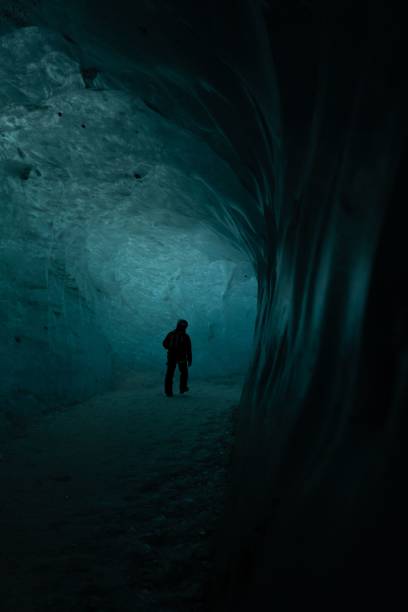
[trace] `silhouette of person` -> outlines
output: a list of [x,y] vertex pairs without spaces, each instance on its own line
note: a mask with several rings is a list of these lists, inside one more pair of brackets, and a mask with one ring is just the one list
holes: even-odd
[[188,325],[187,320],[180,319],[175,330],[169,332],[163,342],[163,347],[168,350],[167,369],[165,380],[165,394],[169,397],[173,397],[173,378],[177,364],[180,372],[180,394],[189,390],[188,385],[188,369],[192,364],[192,349],[190,336],[185,332]]

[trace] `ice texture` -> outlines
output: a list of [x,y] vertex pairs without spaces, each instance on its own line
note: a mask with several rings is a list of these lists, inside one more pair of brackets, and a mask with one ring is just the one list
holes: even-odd
[[72,59],[68,42],[61,35],[38,27],[25,27],[0,37],[2,111],[0,121],[2,223],[1,330],[2,393],[18,395],[47,394],[63,402],[78,399],[105,387],[125,369],[158,367],[162,371],[166,358],[161,342],[180,317],[188,319],[194,347],[194,365],[197,376],[220,375],[242,371],[249,364],[255,315],[257,286],[254,269],[230,228],[217,221],[218,199],[232,200],[243,191],[232,171],[201,141],[151,110],[140,98],[109,88],[91,89],[85,86],[78,59]]

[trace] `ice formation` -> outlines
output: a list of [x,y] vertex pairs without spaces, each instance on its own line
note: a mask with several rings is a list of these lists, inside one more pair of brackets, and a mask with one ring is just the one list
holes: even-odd
[[[383,577],[390,559],[396,572],[401,557],[392,555],[386,528],[396,539],[405,507],[398,488],[403,436],[401,413],[406,396],[406,310],[401,262],[407,259],[400,202],[407,196],[403,178],[407,99],[401,19],[390,3],[334,3],[281,1],[194,2],[74,0],[70,2],[19,0],[2,9],[0,48],[0,93],[2,393],[53,393],[66,398],[96,392],[119,369],[159,362],[160,339],[179,315],[190,320],[192,340],[203,347],[198,367],[209,374],[250,365],[240,410],[230,505],[220,543],[219,610],[260,610],[262,600],[274,591],[288,597],[285,584],[326,580],[361,587],[361,566],[367,567],[372,579]],[[254,350],[251,344],[255,296],[258,300]],[[380,546],[386,547],[385,559],[377,555]]]
[[2,320],[7,322],[2,328],[2,393],[22,394],[49,393],[62,401],[78,399],[107,386],[114,376],[124,369],[158,367],[166,360],[160,341],[181,316],[188,318],[197,349],[195,364],[198,375],[221,375],[243,370],[249,363],[256,304],[257,286],[253,266],[233,235],[229,241],[221,234],[223,226],[217,219],[221,206],[216,200],[234,201],[243,190],[231,170],[204,143],[156,113],[137,96],[104,85],[100,76],[97,89],[85,86],[78,57],[72,58],[69,44],[61,35],[35,25],[3,34],[1,41],[2,114],[1,118],[2,214]]

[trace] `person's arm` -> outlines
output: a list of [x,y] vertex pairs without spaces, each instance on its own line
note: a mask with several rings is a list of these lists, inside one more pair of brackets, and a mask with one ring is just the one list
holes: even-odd
[[192,364],[192,349],[191,340],[189,336],[187,336],[187,357],[188,365],[191,366]]
[[168,333],[162,344],[165,349],[168,350],[169,346],[169,342],[171,334],[172,333]]

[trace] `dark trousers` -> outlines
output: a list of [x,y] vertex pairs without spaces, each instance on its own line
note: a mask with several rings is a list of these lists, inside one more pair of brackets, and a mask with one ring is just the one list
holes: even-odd
[[186,361],[179,361],[171,359],[168,359],[167,365],[167,369],[165,381],[165,394],[172,394],[173,383],[173,379],[175,370],[178,363],[180,374],[180,392],[186,391],[188,382],[188,367]]

